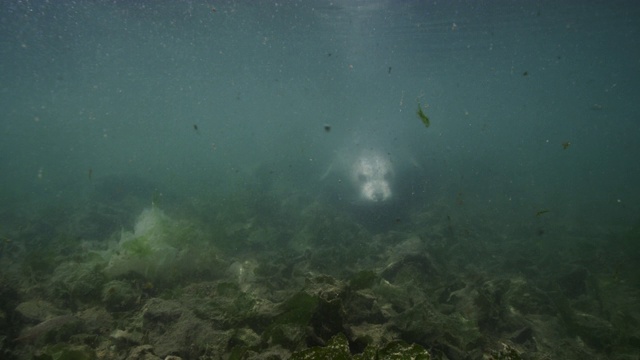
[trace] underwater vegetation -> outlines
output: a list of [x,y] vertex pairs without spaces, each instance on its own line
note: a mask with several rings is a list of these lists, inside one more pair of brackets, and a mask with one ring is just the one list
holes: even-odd
[[153,249],[149,243],[149,239],[145,236],[139,236],[122,243],[122,249],[128,253],[135,257],[144,258],[149,257],[153,253]]
[[177,221],[170,218],[157,207],[153,206],[142,211],[137,220],[133,232],[123,231],[117,243],[113,243],[108,250],[100,252],[101,260],[97,262],[103,265],[103,273],[110,279],[117,279],[135,274],[158,286],[172,283],[181,279],[194,279],[200,276],[215,277],[224,272],[224,268],[220,264],[220,253],[211,241],[189,221]]
[[[331,205],[301,197],[284,198],[249,191],[237,197],[212,199],[177,216],[152,205],[131,216],[130,225],[91,243],[77,238],[67,227],[41,226],[47,236],[46,251],[23,251],[10,254],[24,260],[1,274],[0,327],[7,336],[0,346],[7,359],[92,359],[161,358],[177,355],[184,359],[300,359],[323,358],[348,359],[542,359],[547,353],[563,359],[604,357],[607,353],[636,354],[640,319],[636,309],[638,293],[631,285],[630,269],[625,266],[603,276],[603,251],[594,245],[559,252],[556,240],[542,246],[535,241],[501,242],[485,227],[466,224],[464,233],[450,230],[457,225],[444,207],[438,212],[414,214],[413,226],[375,233]],[[638,237],[640,225],[629,232],[616,246],[631,246]],[[588,264],[578,262],[580,258],[597,259]],[[33,228],[25,227],[36,244]],[[18,232],[12,239],[26,237]],[[36,263],[39,255],[45,264]]]

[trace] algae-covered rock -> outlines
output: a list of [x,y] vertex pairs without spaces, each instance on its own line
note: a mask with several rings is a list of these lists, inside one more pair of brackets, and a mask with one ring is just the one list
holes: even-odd
[[308,324],[312,317],[318,306],[319,300],[316,296],[311,295],[302,291],[297,293],[282,304],[279,308],[283,311],[276,317],[276,322],[281,323],[288,323],[300,325],[304,325]]
[[261,342],[261,337],[254,331],[250,328],[240,328],[235,331],[230,341],[237,346],[247,348],[251,348],[258,347]]
[[143,330],[154,350],[155,354],[163,358],[169,355],[177,355],[189,359],[197,359],[208,351],[212,353],[222,353],[227,349],[229,340],[232,335],[231,331],[215,331],[210,322],[200,319],[190,310],[177,302],[158,299],[150,299],[145,305],[142,313],[143,325]]
[[143,340],[143,334],[139,332],[117,329],[110,334],[110,338],[114,340],[117,344],[123,347],[131,345],[138,345],[142,344]]
[[352,290],[359,290],[371,288],[378,280],[378,275],[374,271],[368,270],[363,270],[353,275],[350,280],[349,284]]
[[614,340],[618,337],[618,333],[611,323],[603,319],[587,313],[576,312],[573,317],[573,330],[587,343],[598,349],[603,350],[610,348],[613,344]]
[[15,311],[27,320],[36,321],[40,322],[53,317],[68,314],[71,312],[64,310],[58,308],[52,304],[44,300],[30,300],[19,304],[16,308]]
[[105,284],[102,291],[102,301],[107,309],[114,311],[130,310],[136,303],[140,295],[140,292],[135,290],[128,282],[118,280],[114,280]]
[[86,345],[70,345],[61,343],[46,347],[38,354],[34,356],[34,360],[92,360],[96,358],[96,355],[93,349]]
[[276,307],[277,314],[273,319],[272,323],[268,326],[263,335],[264,341],[271,345],[279,345],[291,350],[295,350],[310,344],[322,343],[330,338],[334,334],[344,331],[344,324],[345,314],[343,303],[345,284],[329,276],[317,276],[306,279],[305,289],[295,294]]
[[321,359],[348,360],[352,358],[349,348],[349,344],[348,341],[344,335],[340,333],[334,336],[328,341],[326,346],[322,347],[315,347],[303,350],[295,353],[291,356],[291,360]]
[[263,341],[271,347],[281,347],[293,350],[303,347],[306,343],[305,339],[306,337],[305,328],[299,325],[286,324],[280,324],[276,323],[269,326],[264,332],[262,337]]
[[431,354],[421,346],[416,344],[409,344],[399,341],[395,341],[379,348],[371,346],[367,347],[362,354],[357,354],[352,356],[348,340],[342,333],[338,333],[331,338],[324,347],[314,347],[294,353],[291,357],[292,360],[317,359],[351,360],[349,359],[361,360],[431,360]]
[[376,360],[402,360],[406,359],[417,360],[430,360],[431,358],[429,352],[419,345],[415,344],[408,344],[401,341],[395,341],[390,343],[378,350]]
[[50,291],[54,297],[67,299],[65,300],[91,301],[99,298],[102,287],[106,280],[104,275],[101,272],[98,265],[90,263],[86,263],[66,262],[57,267],[54,272],[51,283]]
[[243,326],[254,318],[256,312],[255,307],[257,301],[251,294],[243,292],[238,283],[227,281],[214,281],[212,282],[204,282],[192,284],[183,288],[182,293],[178,298],[180,302],[193,311],[199,318],[206,319],[215,323],[217,328],[228,329],[236,329]]
[[369,345],[371,346],[367,346],[361,354],[357,354],[352,357],[355,360],[377,360],[378,358],[378,349],[374,346]]
[[51,343],[64,341],[68,340],[71,336],[80,332],[83,326],[82,320],[73,315],[59,315],[43,321],[34,326],[25,328],[21,331],[20,335],[15,341],[22,343]]
[[373,291],[376,297],[380,299],[379,301],[388,304],[385,308],[383,314],[386,318],[394,316],[397,312],[401,312],[411,308],[412,304],[423,299],[417,298],[413,299],[411,295],[406,287],[393,284],[383,278],[379,283],[374,286]]
[[490,355],[491,355],[490,359],[495,360],[522,360],[522,358],[517,350],[508,344],[502,342],[500,350],[489,351]]
[[529,283],[529,282],[522,278],[518,277],[518,278],[511,279],[510,287],[507,294],[508,303],[519,312],[523,314],[535,314],[554,315],[557,311],[548,295],[542,290]]
[[314,276],[306,279],[305,289],[295,294],[279,306],[280,314],[276,316],[274,323],[275,327],[280,324],[293,325],[299,327],[306,335],[312,344],[317,343],[318,339],[327,340],[334,334],[344,331],[344,322],[345,314],[343,303],[346,285],[330,276]]
[[410,309],[393,318],[391,322],[393,327],[402,335],[402,339],[413,342],[426,344],[439,343],[443,347],[452,352],[467,351],[477,348],[482,345],[484,339],[478,328],[476,323],[467,319],[456,313],[449,315],[445,315],[439,312],[429,302],[425,301],[415,305]]
[[346,316],[345,317],[347,323],[356,324],[364,323],[373,324],[381,324],[387,321],[383,313],[378,298],[374,292],[368,289],[351,292],[344,304]]
[[163,360],[159,357],[153,353],[153,347],[149,345],[139,345],[130,350],[129,354],[125,360]]

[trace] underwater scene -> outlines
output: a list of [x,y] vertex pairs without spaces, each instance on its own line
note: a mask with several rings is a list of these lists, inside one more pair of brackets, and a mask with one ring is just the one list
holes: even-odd
[[389,0],[78,0],[74,1],[4,0],[0,4],[0,359],[74,360],[425,359],[456,360],[640,359],[640,6],[633,1]]

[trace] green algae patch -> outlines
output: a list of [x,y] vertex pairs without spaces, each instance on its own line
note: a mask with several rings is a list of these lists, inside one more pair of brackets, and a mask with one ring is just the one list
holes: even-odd
[[126,251],[131,255],[141,258],[145,258],[150,257],[153,253],[153,249],[149,243],[149,239],[145,236],[140,236],[135,238],[128,241],[122,243],[122,248]]

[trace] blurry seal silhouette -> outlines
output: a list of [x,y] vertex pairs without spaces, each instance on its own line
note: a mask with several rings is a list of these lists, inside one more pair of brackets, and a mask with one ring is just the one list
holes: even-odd
[[359,192],[360,200],[367,202],[383,202],[391,200],[393,196],[392,185],[394,178],[394,170],[391,162],[388,158],[376,152],[368,152],[360,155],[353,164],[351,169],[352,173],[352,181]]

